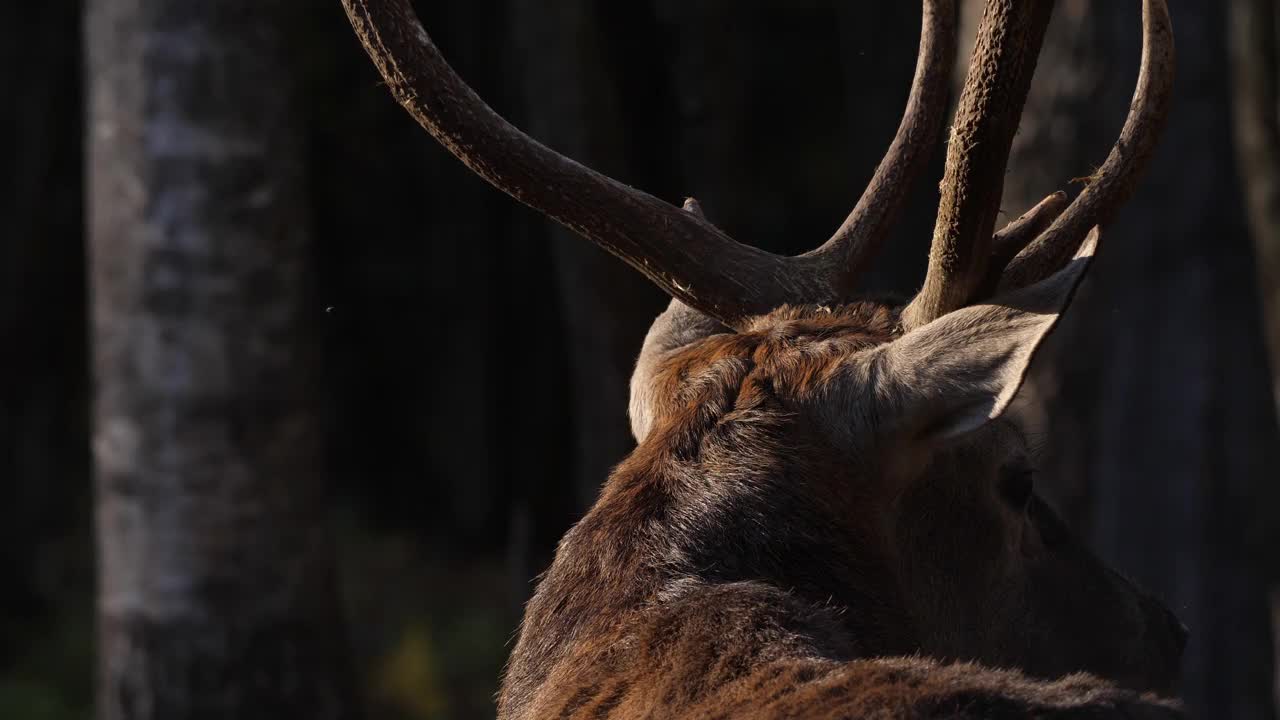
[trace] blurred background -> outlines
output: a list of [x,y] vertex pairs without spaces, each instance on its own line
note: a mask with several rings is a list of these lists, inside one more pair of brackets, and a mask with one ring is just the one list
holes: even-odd
[[[404,720],[491,718],[501,666],[535,576],[631,442],[626,420],[627,380],[644,332],[665,298],[622,264],[489,188],[438,147],[389,97],[335,0],[51,0],[0,5],[0,371],[0,718],[355,717]],[[1101,255],[1020,403],[1041,445],[1041,489],[1101,555],[1164,599],[1192,629],[1184,691],[1199,718],[1275,718],[1274,627],[1280,602],[1280,464],[1275,393],[1280,343],[1280,127],[1277,123],[1276,9],[1272,0],[1170,0],[1179,49],[1176,105],[1159,153],[1135,198],[1107,234]],[[853,205],[897,127],[912,75],[920,22],[919,4],[789,0],[438,0],[416,4],[428,30],[461,75],[498,111],[555,149],[674,203],[696,195],[710,219],[741,241],[792,254],[824,241]],[[1138,66],[1139,2],[1059,0],[1005,183],[1007,218],[1100,165],[1122,124]],[[943,162],[937,156],[866,288],[911,293],[923,276]],[[973,36],[980,2],[965,2],[962,43]]]

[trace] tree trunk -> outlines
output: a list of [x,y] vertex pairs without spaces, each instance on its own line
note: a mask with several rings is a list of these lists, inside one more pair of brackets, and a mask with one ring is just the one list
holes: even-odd
[[1280,56],[1277,52],[1277,8],[1274,0],[1231,0],[1231,46],[1233,63],[1234,109],[1237,154],[1259,269],[1259,279],[1272,366],[1272,377],[1280,380],[1280,76],[1277,72]]
[[[1276,48],[1279,17],[1275,0],[1231,0],[1231,41],[1236,149],[1254,244],[1273,384],[1280,405],[1280,72],[1280,54]],[[1280,567],[1272,564],[1268,579],[1271,584],[1273,635],[1276,655],[1280,655]],[[1280,667],[1278,663],[1274,697],[1280,707]]]
[[[0,87],[15,109],[0,115],[0,218],[0,356],[0,481],[5,489],[5,501],[0,509],[0,566],[7,568],[5,592],[0,595],[0,617],[30,618],[63,597],[51,597],[38,580],[47,548],[87,522],[85,477],[88,469],[86,389],[86,353],[80,167],[79,53],[72,43],[79,25],[79,8],[73,3],[0,3]],[[0,665],[21,647],[5,634],[8,624],[0,620]]]
[[[546,280],[556,283],[569,365],[569,381],[573,477],[578,509],[588,508],[611,470],[634,446],[626,415],[630,373],[647,325],[661,309],[661,296],[643,277],[612,256],[560,226],[539,219],[538,224],[546,233],[533,233],[535,243],[550,239],[557,277]],[[605,31],[594,3],[583,0],[566,0],[549,5],[539,0],[513,0],[510,19],[523,91],[523,124],[532,135],[563,154],[627,182],[626,119],[622,116],[616,92],[628,92],[611,78]]]
[[[1280,509],[1277,431],[1241,192],[1233,162],[1226,4],[1175,0],[1170,3],[1178,44],[1178,75],[1172,116],[1159,151],[1132,202],[1104,233],[1100,259],[1034,373],[1031,393],[1046,401],[1044,488],[1105,559],[1165,599],[1192,630],[1186,657],[1184,694],[1193,716],[1249,720],[1273,718],[1266,582],[1280,544],[1273,520]],[[1116,138],[1132,92],[1140,43],[1139,4],[1096,0],[1060,1],[1016,144],[1005,194],[1005,211],[1014,216],[1071,178],[1091,174]]]
[[[782,0],[682,2],[678,0],[652,0],[671,38],[666,54],[678,129],[673,147],[686,192],[697,196],[710,219],[741,241],[783,254],[799,254],[821,245],[851,211],[893,138],[906,105],[918,51],[921,11],[919,3],[847,3],[817,0],[799,3]],[[901,290],[922,277],[938,199],[937,180],[942,174],[942,152],[934,152],[932,164],[909,190],[908,201],[871,271],[858,284],[868,295]]]
[[94,392],[93,451],[96,474],[99,581],[99,716],[105,720],[212,718],[335,718],[351,716],[350,676],[323,497],[324,465],[316,401],[322,396],[313,329],[322,307],[308,298],[308,232],[298,114],[290,30],[302,10],[279,1],[213,0],[90,0],[86,17],[89,101],[87,134]]

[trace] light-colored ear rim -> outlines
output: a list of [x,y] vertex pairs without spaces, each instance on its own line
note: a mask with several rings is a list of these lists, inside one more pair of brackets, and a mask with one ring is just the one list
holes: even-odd
[[659,412],[658,404],[665,400],[653,394],[653,379],[665,358],[677,350],[711,336],[735,331],[714,318],[673,298],[665,310],[654,320],[646,336],[631,377],[628,412],[632,434],[637,443],[643,442],[648,435]]
[[1053,318],[1036,339],[1017,380],[1002,391],[990,413],[987,422],[997,419],[1005,413],[1024,384],[1029,371],[1044,346],[1045,341],[1053,332],[1072,303],[1093,261],[1100,237],[1100,228],[1095,227],[1088,234],[1073,257],[1061,270],[1038,283],[1004,295],[997,295],[990,303],[1000,303],[1002,299],[1016,306],[1016,299],[1025,293],[1029,296],[1046,294],[1055,290],[1055,286],[1066,284],[1065,288],[1060,288],[1061,296],[1057,299]]

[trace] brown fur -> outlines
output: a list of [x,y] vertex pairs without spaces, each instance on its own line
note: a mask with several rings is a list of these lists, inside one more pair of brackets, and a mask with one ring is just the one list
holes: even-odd
[[[922,447],[881,432],[884,416],[846,400],[879,387],[850,370],[851,362],[899,335],[896,311],[869,301],[838,308],[782,308],[735,334],[711,334],[668,355],[648,380],[656,404],[654,428],[611,476],[594,508],[569,532],[531,602],[504,681],[499,712],[501,718],[870,718],[1177,717],[1174,706],[1074,671],[1089,670],[1140,690],[1170,690],[1178,652],[1167,612],[1077,548],[1042,502],[1011,509],[998,493],[999,468],[1026,461],[1022,435],[1007,421],[996,421],[957,444]],[[973,471],[972,481],[956,482],[954,467]],[[832,428],[833,417],[857,429]]]

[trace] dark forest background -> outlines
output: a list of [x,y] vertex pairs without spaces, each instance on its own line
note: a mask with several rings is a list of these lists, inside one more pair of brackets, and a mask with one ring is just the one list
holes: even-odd
[[[0,3],[0,551],[0,719],[56,720],[99,717],[165,717],[121,707],[111,688],[163,687],[169,703],[240,682],[192,659],[211,654],[260,658],[259,629],[309,639],[291,662],[328,694],[312,717],[485,718],[521,605],[562,534],[632,444],[626,422],[627,382],[642,336],[665,299],[630,269],[482,184],[437,145],[388,97],[335,0],[52,0]],[[1280,607],[1280,459],[1273,356],[1280,345],[1280,128],[1276,127],[1276,11],[1270,0],[1170,0],[1180,50],[1176,106],[1159,154],[1135,199],[1108,232],[1101,257],[1025,390],[1024,412],[1042,442],[1042,489],[1103,557],[1165,599],[1192,629],[1184,692],[1200,718],[1274,719],[1273,627]],[[498,111],[553,148],[674,203],[696,195],[710,219],[737,238],[777,252],[799,253],[823,241],[851,208],[896,129],[913,71],[920,19],[917,3],[820,0],[443,0],[417,3],[427,29],[462,76]],[[1123,120],[1138,65],[1139,2],[1059,0],[1007,177],[1004,212],[1010,218],[1101,163]],[[909,294],[922,278],[943,163],[940,151],[866,287]],[[164,657],[171,590],[127,588],[146,569],[204,574],[181,654]],[[281,566],[300,579],[285,592],[272,581]],[[972,37],[979,2],[968,2],[964,38]]]

